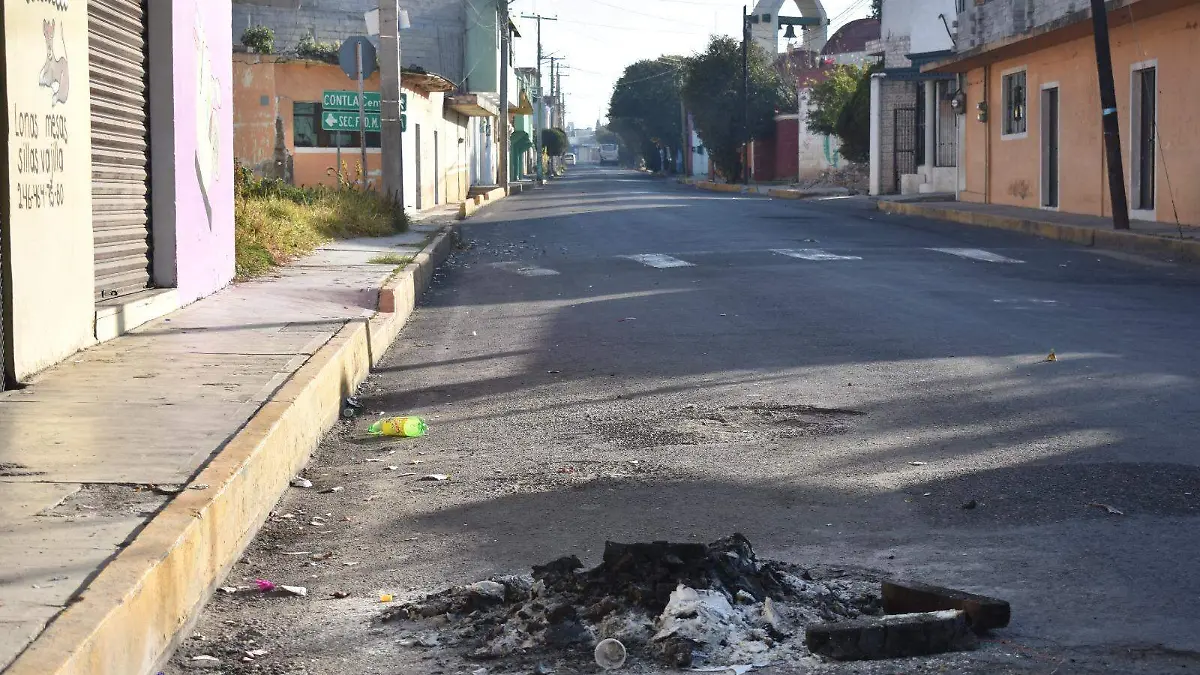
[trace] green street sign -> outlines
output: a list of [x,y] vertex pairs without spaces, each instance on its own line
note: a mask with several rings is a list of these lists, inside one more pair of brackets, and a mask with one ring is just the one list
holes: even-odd
[[[332,90],[325,90],[323,94],[322,106],[324,110],[341,111],[358,111],[359,107],[358,92],[354,91]],[[381,109],[381,95],[377,92],[365,92],[364,99],[366,112],[378,113]]]
[[402,113],[400,117],[400,124],[402,133],[407,131],[407,115]]
[[406,93],[400,93],[400,108],[401,112],[407,111],[408,97]]
[[[322,112],[322,128],[326,131],[343,131],[354,132],[360,130],[359,116],[358,112],[340,111],[334,110]],[[366,113],[366,132],[379,132],[381,128],[381,119],[379,113]]]

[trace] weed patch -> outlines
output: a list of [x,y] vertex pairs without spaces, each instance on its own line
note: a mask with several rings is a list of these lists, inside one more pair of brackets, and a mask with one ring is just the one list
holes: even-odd
[[332,239],[391,235],[407,230],[407,219],[400,206],[373,191],[359,188],[347,182],[338,189],[325,187],[307,188],[293,186],[276,179],[258,179],[245,166],[236,168],[235,207],[235,250],[237,279],[246,279],[265,274],[275,267],[312,252],[315,248]]

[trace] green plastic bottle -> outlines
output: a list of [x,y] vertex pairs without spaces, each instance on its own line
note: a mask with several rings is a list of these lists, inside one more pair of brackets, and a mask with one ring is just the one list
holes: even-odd
[[421,417],[414,416],[386,418],[375,422],[368,428],[368,434],[379,436],[412,437],[420,437],[425,435],[427,431],[427,425]]

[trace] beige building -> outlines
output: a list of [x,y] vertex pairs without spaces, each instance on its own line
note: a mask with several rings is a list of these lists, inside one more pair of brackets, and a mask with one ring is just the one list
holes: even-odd
[[[960,200],[1037,208],[1100,216],[1111,215],[1095,54],[1090,12],[1051,2],[1013,26],[1010,1],[969,8],[959,15],[960,47],[954,58],[931,69],[964,77],[964,182],[959,193]],[[1200,114],[1196,111],[1197,79],[1189,65],[1200,21],[1200,3],[1172,0],[1127,0],[1109,12],[1110,38],[1126,189],[1132,219],[1200,224],[1200,193],[1190,187],[1200,170]]]

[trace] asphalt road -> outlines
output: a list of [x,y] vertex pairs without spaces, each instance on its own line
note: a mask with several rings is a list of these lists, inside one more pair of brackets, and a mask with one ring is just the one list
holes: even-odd
[[[1193,672],[1200,669],[1200,453],[1198,449],[1200,268],[1126,257],[1008,233],[876,213],[864,199],[795,202],[701,192],[629,172],[576,167],[564,181],[490,207],[463,227],[465,248],[456,252],[361,396],[367,410],[427,415],[432,433],[416,442],[364,439],[365,419],[341,425],[322,445],[306,473],[319,487],[344,486],[337,494],[290,489],[273,518],[229,577],[234,586],[260,577],[309,587],[308,598],[216,597],[166,672],[187,672],[194,654],[219,654],[234,672],[389,673],[470,672],[475,666],[430,660],[370,620],[380,612],[379,592],[407,595],[511,572],[572,552],[594,565],[606,539],[708,541],[739,530],[761,555],[800,563],[861,567],[1005,598],[1013,605],[1013,624],[972,653],[934,659],[822,666],[819,672]],[[224,652],[261,647],[271,653],[243,665]],[[420,482],[406,472],[449,474],[446,482]],[[298,551],[336,553],[317,563]]]

